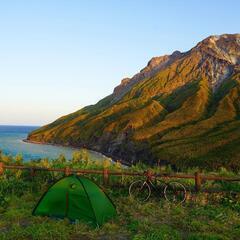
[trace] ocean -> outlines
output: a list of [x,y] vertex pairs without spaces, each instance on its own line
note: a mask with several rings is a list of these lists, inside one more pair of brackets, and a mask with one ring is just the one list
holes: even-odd
[[[14,156],[18,154],[22,154],[25,161],[28,161],[32,159],[46,158],[53,159],[57,158],[60,154],[64,154],[67,159],[71,159],[73,152],[77,150],[69,147],[64,147],[48,145],[44,145],[28,143],[22,141],[27,138],[28,133],[39,127],[27,126],[0,126],[0,150],[5,154]],[[103,160],[103,155],[90,151],[89,152],[90,158],[96,160]]]

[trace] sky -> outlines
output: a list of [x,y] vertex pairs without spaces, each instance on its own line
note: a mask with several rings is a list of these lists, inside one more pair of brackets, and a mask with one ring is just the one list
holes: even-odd
[[0,125],[42,125],[52,122],[57,118],[80,109],[84,106],[92,104],[111,93],[124,77],[131,77],[142,69],[152,57],[171,53],[176,50],[187,51],[203,39],[210,35],[240,32],[240,1],[235,0],[183,0],[155,0],[124,0],[120,1],[94,0],[43,0],[39,1],[25,0],[0,0]]

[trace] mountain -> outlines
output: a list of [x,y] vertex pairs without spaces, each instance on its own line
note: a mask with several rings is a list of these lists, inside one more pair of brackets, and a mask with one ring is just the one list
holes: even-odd
[[200,167],[212,169],[223,167],[234,169],[240,169],[240,34],[226,34],[217,36],[211,36],[198,43],[195,47],[184,53],[177,51],[170,55],[152,58],[144,69],[131,78],[124,78],[120,85],[115,88],[113,93],[94,105],[88,106],[78,111],[58,119],[52,123],[30,133],[28,137],[28,141],[76,146],[84,146],[125,161],[133,163],[141,161],[151,164],[158,162],[163,163],[169,163],[178,167]]

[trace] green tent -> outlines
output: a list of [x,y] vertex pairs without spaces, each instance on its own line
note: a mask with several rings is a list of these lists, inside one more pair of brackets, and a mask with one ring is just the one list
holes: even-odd
[[48,190],[42,197],[33,211],[33,215],[54,217],[61,218],[68,218],[73,221],[78,220],[86,222],[94,225],[95,226],[99,226],[108,220],[116,216],[116,210],[114,205],[108,197],[101,188],[100,188],[93,182],[87,178],[80,176],[70,175],[59,180],[51,187]]

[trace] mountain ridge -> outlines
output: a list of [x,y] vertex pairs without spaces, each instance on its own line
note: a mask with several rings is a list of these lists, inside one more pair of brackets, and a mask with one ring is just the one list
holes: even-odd
[[107,155],[133,163],[140,161],[152,164],[159,162],[166,162],[179,167],[193,167],[198,166],[206,168],[217,168],[221,167],[234,168],[240,168],[238,148],[240,141],[240,120],[240,34],[226,34],[217,36],[210,36],[188,51],[183,53],[176,51],[171,54],[152,58],[145,68],[131,78],[126,78],[114,89],[113,93],[94,105],[88,106],[74,113],[65,116],[29,134],[28,140],[33,141],[75,146],[84,146],[103,153]]

